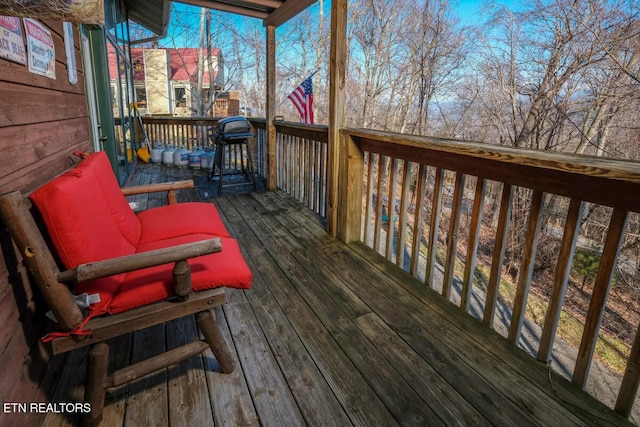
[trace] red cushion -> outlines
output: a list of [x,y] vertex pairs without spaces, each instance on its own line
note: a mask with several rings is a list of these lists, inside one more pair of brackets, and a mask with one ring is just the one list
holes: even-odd
[[[222,251],[188,260],[192,275],[192,290],[197,291],[222,286],[247,289],[251,286],[252,274],[240,251],[237,241],[231,238],[222,238]],[[168,298],[174,295],[172,283],[172,271],[174,263],[170,263],[128,273],[118,292],[115,296],[109,309],[112,314],[125,311]],[[184,236],[140,245],[137,252],[142,252],[211,238],[211,235],[196,235]]]
[[[76,169],[89,169],[95,174],[100,190],[114,221],[122,234],[131,244],[136,245],[140,238],[140,224],[135,214],[130,207],[127,200],[124,196],[115,176],[110,162],[105,152],[101,151],[92,154],[78,165]],[[97,187],[94,191],[98,191]]]
[[[136,253],[135,248],[121,233],[111,214],[109,207],[99,188],[99,185],[92,170],[84,168],[76,168],[42,186],[29,196],[40,212],[52,241],[61,260],[67,269],[82,264]],[[102,301],[94,310],[105,311],[125,275],[120,275],[99,281],[98,287]],[[81,292],[96,285],[85,284],[76,288],[76,294]]]
[[138,244],[193,234],[206,234],[218,237],[230,237],[215,206],[209,203],[187,202],[149,209],[138,214],[141,230],[140,240]]

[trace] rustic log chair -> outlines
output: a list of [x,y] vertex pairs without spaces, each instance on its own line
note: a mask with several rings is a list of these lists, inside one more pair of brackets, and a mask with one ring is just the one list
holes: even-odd
[[[84,400],[91,404],[92,410],[83,420],[86,425],[97,425],[101,420],[106,390],[126,383],[189,358],[211,348],[224,374],[234,370],[233,362],[211,310],[225,302],[225,292],[221,285],[245,288],[250,286],[251,274],[233,239],[204,233],[210,225],[194,224],[195,234],[184,237],[189,225],[179,224],[179,229],[164,228],[160,231],[162,244],[140,245],[137,252],[109,259],[93,260],[78,264],[70,260],[66,248],[58,248],[55,240],[61,238],[57,230],[51,230],[46,213],[42,216],[57,252],[67,269],[61,272],[31,213],[31,201],[16,191],[0,196],[0,213],[23,259],[57,320],[60,332],[49,335],[53,353],[58,354],[90,345]],[[111,373],[107,372],[109,349],[106,340],[128,333],[196,313],[196,322],[204,338]],[[114,278],[121,278],[124,285],[129,274],[137,274],[136,285],[144,285],[145,272],[149,272],[150,281],[158,275],[162,275],[163,283],[138,294],[144,300],[127,301],[119,308],[105,306],[84,317],[68,285],[75,285],[75,291],[96,292],[103,298],[110,299],[100,281],[110,286]],[[168,191],[170,206],[162,207],[174,210],[157,213],[174,215],[175,189],[193,187],[193,181],[170,183],[123,189],[126,195],[163,191]],[[113,197],[114,188],[121,191],[110,171],[110,178],[92,190],[101,197]],[[108,168],[107,157],[99,154],[87,162],[93,169]],[[184,203],[186,210],[193,209],[197,218],[199,209],[211,216],[213,205]],[[89,204],[94,195],[78,194],[71,204],[86,197]],[[120,191],[118,204],[127,203]],[[41,212],[43,199],[34,202]],[[82,210],[83,206],[73,206],[74,210]],[[230,276],[225,272],[235,269]],[[173,278],[173,289],[168,283]],[[92,169],[91,175],[100,174]],[[107,241],[98,244],[109,246]],[[174,233],[169,238],[165,233]],[[72,186],[77,184],[71,178]]]

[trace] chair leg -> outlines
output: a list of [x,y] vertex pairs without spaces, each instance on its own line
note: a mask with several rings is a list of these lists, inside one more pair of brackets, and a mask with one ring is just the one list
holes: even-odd
[[198,327],[202,332],[214,355],[220,366],[223,373],[228,374],[233,372],[234,368],[234,364],[233,359],[218,325],[215,319],[215,315],[209,310],[197,313],[196,318],[196,322]]
[[87,373],[85,389],[85,401],[91,405],[91,412],[86,415],[84,421],[84,426],[96,426],[100,423],[104,406],[105,392],[105,380],[107,376],[109,353],[109,348],[106,343],[102,342],[92,346],[89,352],[88,358]]

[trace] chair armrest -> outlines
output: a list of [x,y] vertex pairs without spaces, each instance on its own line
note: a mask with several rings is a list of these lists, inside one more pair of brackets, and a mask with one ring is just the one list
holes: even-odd
[[176,204],[175,190],[195,188],[194,180],[183,180],[172,182],[151,184],[147,185],[121,188],[124,196],[128,196],[142,194],[167,191],[169,192],[168,196],[169,204]]
[[222,250],[222,244],[220,238],[213,238],[211,239],[179,245],[141,253],[99,261],[91,263],[82,264],[72,269],[64,271],[58,274],[57,278],[59,282],[66,283],[75,283],[88,281],[121,273],[137,270],[148,267],[180,261],[212,253],[218,252]]

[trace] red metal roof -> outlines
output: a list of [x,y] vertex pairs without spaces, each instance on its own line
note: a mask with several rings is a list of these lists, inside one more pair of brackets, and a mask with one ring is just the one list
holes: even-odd
[[[169,52],[170,62],[170,80],[175,81],[197,81],[197,75],[199,52],[200,48],[177,48],[169,49],[159,48]],[[154,49],[136,48],[131,48],[131,59],[134,71],[134,82],[144,82],[145,77],[144,68],[144,51]],[[117,67],[114,49],[110,46],[108,47],[109,71],[110,78],[114,79],[117,74]],[[220,48],[214,48],[211,53],[213,57],[219,57],[221,53]],[[204,79],[205,84],[209,84],[209,74],[205,68]],[[214,69],[214,80],[218,73]]]

